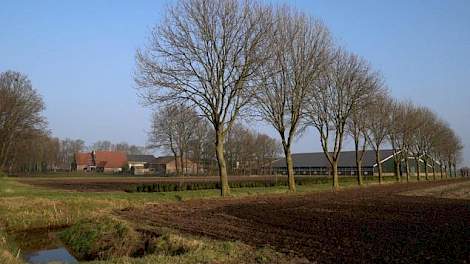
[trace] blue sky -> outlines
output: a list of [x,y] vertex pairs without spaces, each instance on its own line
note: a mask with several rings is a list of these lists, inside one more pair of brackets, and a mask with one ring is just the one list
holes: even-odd
[[[146,130],[149,126],[150,112],[139,105],[132,77],[135,65],[134,60],[135,50],[145,44],[151,27],[160,20],[169,1],[39,1],[3,0],[0,9],[0,71],[10,69],[26,73],[43,96],[47,106],[46,113],[53,135],[60,137],[82,138],[89,143],[102,139],[143,145],[146,141]],[[296,7],[320,19],[327,25],[338,42],[369,60],[373,66],[382,72],[393,96],[402,99],[408,99],[431,108],[454,128],[465,145],[465,162],[470,164],[470,1],[462,0],[439,1],[435,0],[387,1],[360,0],[356,1],[329,1],[325,0],[301,1],[265,0],[266,2],[285,3]],[[297,141],[293,148],[295,152],[319,151],[318,136],[311,130]],[[275,135],[267,126],[259,125],[258,130]]]

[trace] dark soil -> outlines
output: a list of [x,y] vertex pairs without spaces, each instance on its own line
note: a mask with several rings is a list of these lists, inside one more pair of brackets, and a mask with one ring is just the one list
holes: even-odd
[[131,208],[117,213],[131,221],[157,227],[171,227],[191,234],[202,235],[223,240],[239,240],[251,245],[260,246],[270,245],[281,252],[307,258],[310,262],[325,263],[470,263],[470,201],[429,197],[405,196],[398,193],[458,182],[454,180],[447,182],[426,182],[406,184],[389,184],[382,186],[348,189],[336,192],[324,192],[305,195],[277,195],[241,198],[195,200],[176,203],[158,204],[148,205],[142,208]]
[[[219,182],[219,178],[212,176],[190,176],[186,177],[124,177],[120,179],[117,177],[111,178],[69,178],[35,178],[31,177],[27,178],[18,178],[17,181],[35,186],[66,190],[85,192],[108,192],[112,191],[123,192],[133,187],[136,187],[142,184],[172,183],[181,184],[186,183]],[[286,176],[230,176],[230,182],[245,181],[255,181],[264,182],[281,181],[285,180]]]

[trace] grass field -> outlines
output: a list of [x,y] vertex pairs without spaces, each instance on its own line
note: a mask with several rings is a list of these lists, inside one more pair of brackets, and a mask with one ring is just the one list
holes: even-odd
[[[257,262],[261,263],[284,262],[296,258],[285,253],[281,254],[268,247],[254,247],[243,242],[216,240],[183,233],[173,229],[146,225],[145,221],[133,222],[127,218],[123,219],[119,212],[127,210],[143,210],[152,204],[178,204],[185,201],[197,199],[207,199],[208,203],[219,196],[219,190],[205,190],[174,192],[142,193],[110,192],[88,192],[50,188],[22,183],[26,178],[12,178],[0,177],[0,263],[22,263],[21,252],[13,238],[14,233],[36,230],[70,228],[69,237],[73,237],[69,246],[73,249],[83,250],[84,246],[73,244],[83,240],[92,234],[96,245],[86,245],[87,250],[95,253],[104,247],[109,252],[124,252],[121,247],[141,249],[140,243],[144,240],[155,245],[146,256],[139,258],[131,258],[129,254],[122,255],[118,254],[98,255],[98,258],[103,258],[102,263],[249,263]],[[298,186],[298,194],[290,194],[285,186],[277,186],[266,188],[232,188],[232,196],[236,198],[272,195],[292,196],[331,190],[331,183]],[[31,179],[31,181],[52,180],[63,181],[68,179],[95,180],[79,175],[55,175],[51,176]],[[123,240],[136,241],[128,245],[108,245],[106,241],[95,240],[97,236],[104,237],[109,241],[119,237]],[[136,177],[124,178],[120,177],[100,176],[100,181],[126,180],[139,181]],[[356,186],[355,179],[342,179],[341,185],[345,188],[352,188]],[[78,233],[73,233],[73,227],[78,225],[84,228],[75,228]],[[82,234],[77,230],[85,230],[90,229],[88,233]],[[390,183],[394,178],[387,178]],[[218,198],[221,200],[234,198]],[[93,228],[102,228],[98,231]],[[375,183],[371,180],[368,184]]]

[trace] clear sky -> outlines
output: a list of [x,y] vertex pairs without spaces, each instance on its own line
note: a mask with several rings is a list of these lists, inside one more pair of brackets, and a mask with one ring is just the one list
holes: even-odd
[[[146,131],[149,126],[150,112],[139,105],[132,77],[135,65],[134,60],[135,49],[145,44],[151,27],[161,19],[166,5],[172,1],[104,1],[42,1],[2,0],[0,6],[0,72],[9,69],[26,73],[43,96],[47,106],[45,113],[54,136],[80,138],[90,143],[104,138],[115,142],[124,141],[134,144],[144,145],[146,141]],[[462,139],[465,146],[465,162],[470,166],[470,0],[425,0],[377,1],[373,0],[343,1],[320,0],[288,1],[278,0],[273,2],[292,5],[322,20],[330,29],[338,42],[369,60],[385,77],[392,94],[397,98],[408,99],[431,108],[441,117],[446,120]],[[319,151],[318,136],[310,131],[295,143],[294,148],[295,152]],[[259,125],[258,130],[275,135],[268,127]]]

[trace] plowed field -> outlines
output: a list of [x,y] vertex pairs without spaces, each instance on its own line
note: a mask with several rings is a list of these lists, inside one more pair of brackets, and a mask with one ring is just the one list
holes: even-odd
[[[18,178],[18,182],[29,184],[35,186],[66,190],[85,192],[122,192],[130,187],[145,184],[170,183],[190,183],[213,182],[218,182],[220,177],[210,176],[199,176],[177,177],[124,177],[120,178],[115,176],[109,178],[105,177],[101,178],[97,177],[93,178],[35,178],[31,177],[27,178]],[[257,181],[261,182],[280,181],[285,180],[285,176],[230,176],[230,182],[245,181]]]
[[410,192],[446,185],[456,189],[455,183],[464,183],[462,188],[469,188],[468,180],[426,183],[392,184],[362,188],[347,189],[336,192],[324,192],[302,195],[277,195],[241,198],[190,200],[176,203],[150,204],[142,208],[130,208],[117,213],[132,221],[158,227],[171,227],[188,233],[226,240],[239,240],[255,246],[269,245],[280,251],[319,263],[470,263],[470,200],[441,198],[437,195],[427,196],[414,196]]

